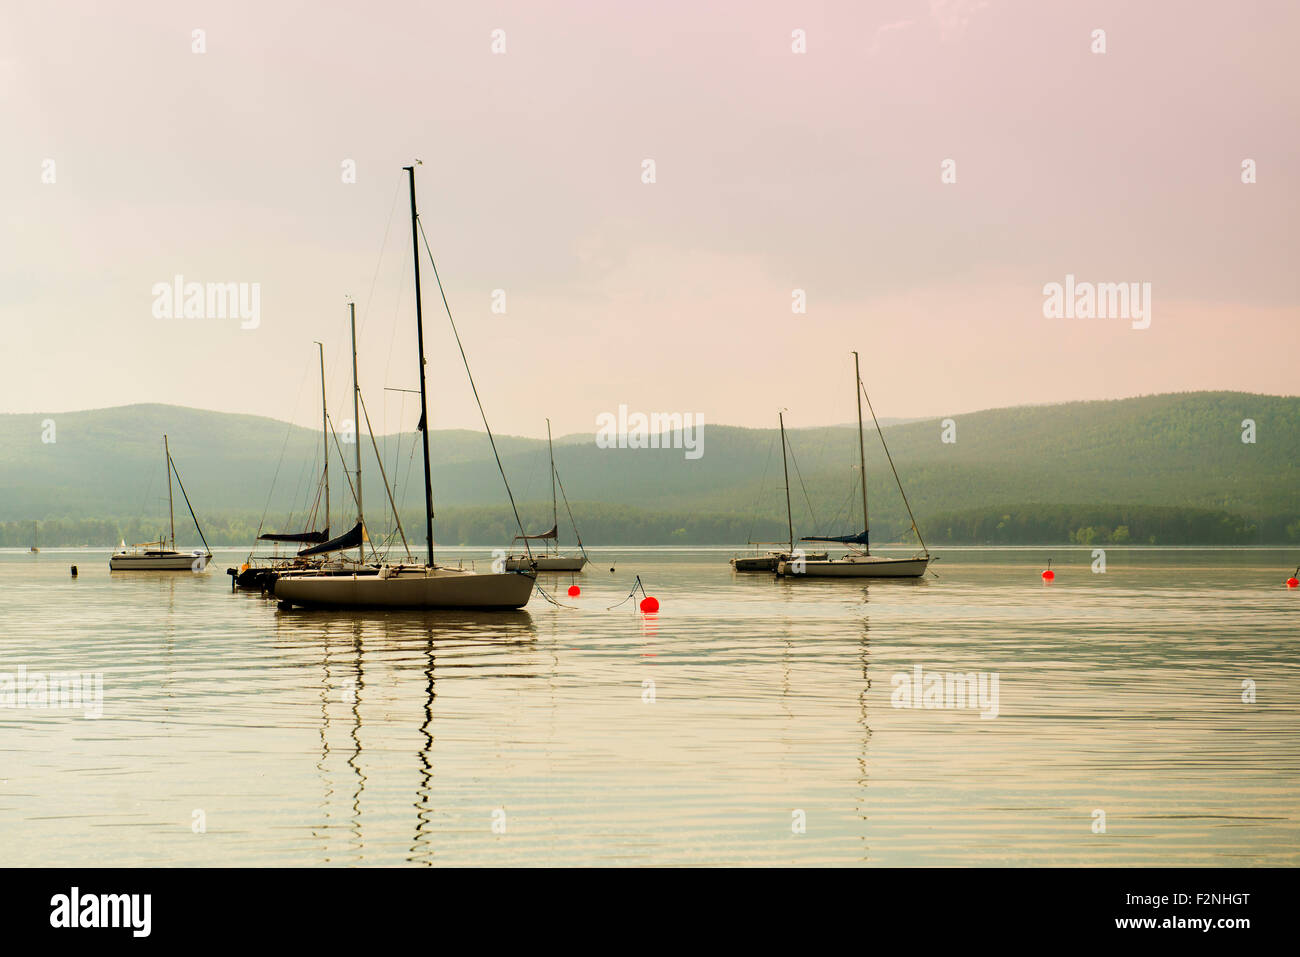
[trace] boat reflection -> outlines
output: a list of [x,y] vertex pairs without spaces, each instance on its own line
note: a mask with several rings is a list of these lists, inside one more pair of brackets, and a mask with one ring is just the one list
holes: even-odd
[[[363,862],[367,855],[367,823],[385,833],[393,826],[382,796],[415,768],[418,774],[413,802],[415,820],[407,863],[433,865],[436,809],[433,805],[438,684],[453,679],[549,679],[554,664],[531,654],[538,649],[536,624],[527,612],[334,610],[327,616],[278,612],[275,618],[275,639],[289,651],[311,645],[319,660],[319,755],[315,765],[322,787],[318,823],[311,832],[322,844],[321,861],[330,864]],[[391,748],[381,747],[371,755],[366,750],[368,720],[383,741],[390,741],[393,725],[418,728],[414,761],[394,760]],[[379,788],[378,805],[367,815],[366,788]]]

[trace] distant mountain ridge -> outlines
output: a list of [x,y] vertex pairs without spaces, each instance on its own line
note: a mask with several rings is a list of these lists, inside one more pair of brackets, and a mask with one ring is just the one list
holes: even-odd
[[[1300,519],[1300,398],[1229,392],[1192,392],[1114,400],[1014,407],[953,416],[956,441],[946,443],[939,417],[884,426],[885,435],[923,534],[929,518],[1017,505],[1116,505],[1210,510],[1282,526]],[[268,526],[301,521],[314,495],[320,467],[320,432],[267,418],[161,405],[137,405],[81,412],[0,415],[0,523],[66,519],[166,519],[162,434],[169,434],[172,453],[200,520],[235,516],[255,526],[265,511]],[[705,424],[702,457],[688,461],[680,449],[605,449],[595,444],[595,433],[556,438],[556,462],[567,497],[583,527],[580,503],[683,517],[730,516],[734,524],[785,522],[778,431]],[[860,526],[856,479],[856,432],[851,426],[790,429],[792,497],[798,534],[835,533]],[[509,508],[486,435],[467,430],[431,432],[435,510]],[[498,435],[497,442],[517,500],[549,516],[550,487],[545,440]],[[418,433],[402,433],[375,439],[409,527],[422,524]],[[871,422],[867,423],[867,476],[874,536],[908,529],[901,502]],[[369,437],[362,433],[364,497],[372,526],[383,525],[386,502]],[[337,449],[330,462],[336,528],[354,512]],[[55,442],[42,442],[43,420],[55,420]],[[1243,443],[1243,419],[1254,421],[1255,442]]]

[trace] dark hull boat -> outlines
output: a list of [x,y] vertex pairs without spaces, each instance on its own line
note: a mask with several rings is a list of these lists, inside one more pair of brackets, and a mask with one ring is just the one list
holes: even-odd
[[[786,434],[784,428],[783,412],[779,412],[779,421],[782,449],[789,542],[750,542],[754,546],[772,545],[784,546],[779,549],[772,549],[764,553],[747,556],[736,556],[729,560],[731,565],[736,572],[776,571],[781,562],[791,559],[795,553],[788,471]],[[822,560],[828,559],[828,552],[803,555],[803,559]]]
[[262,566],[253,566],[246,564],[239,569],[228,568],[226,573],[234,578],[234,586],[239,589],[252,591],[265,592],[272,590],[277,572],[276,568],[270,565]]
[[[320,494],[324,499],[324,529],[292,533],[267,533],[258,535],[257,541],[304,546],[310,548],[328,542],[330,538],[329,440],[330,428],[326,400],[323,343],[317,342],[320,362],[322,411],[323,467],[316,503],[312,508],[311,525],[315,524],[315,507],[320,504]],[[232,577],[232,588],[271,594],[274,590],[275,582],[280,575],[292,571],[309,571],[319,566],[323,559],[307,559],[300,554],[288,556],[253,557],[252,553],[240,569],[228,568],[226,573]]]
[[306,562],[296,558],[284,559],[253,559],[238,568],[227,568],[227,574],[233,577],[233,586],[238,589],[272,594],[275,582],[280,575],[292,571],[303,571],[318,567],[316,563]]
[[[299,555],[286,557],[257,558],[251,557],[238,569],[228,567],[227,572],[233,579],[232,588],[269,593],[273,592],[275,582],[279,575],[292,571],[308,571],[320,566],[320,560],[312,560]],[[329,528],[322,531],[286,534],[271,533],[259,535],[257,540],[281,543],[296,543],[311,546],[327,542],[329,538]]]
[[[792,553],[788,551],[771,551],[762,555],[733,557],[729,562],[736,571],[776,571],[777,565],[792,558]],[[828,552],[810,553],[804,556],[806,560],[824,560],[828,558]]]

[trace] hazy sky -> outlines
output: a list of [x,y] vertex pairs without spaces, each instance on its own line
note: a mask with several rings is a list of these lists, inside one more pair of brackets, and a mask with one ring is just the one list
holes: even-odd
[[[781,405],[796,426],[852,419],[851,348],[862,351],[864,377],[881,416],[947,415],[996,406],[1205,388],[1295,394],[1300,343],[1300,211],[1299,4],[1004,0],[892,0],[836,3],[676,2],[365,3],[159,2],[53,4],[7,0],[0,9],[0,216],[0,412],[60,411],[160,401],[317,422],[316,338],[325,340],[331,403],[348,401],[346,295],[358,299],[362,380],[378,430],[412,427],[413,399],[382,389],[416,387],[410,232],[402,166],[417,158],[421,214],[495,430],[530,435],[591,431],[600,411],[699,412],[707,422],[770,427]],[[1138,330],[1126,319],[1045,318],[1043,286],[1070,274],[1080,281],[1151,283],[1151,327]],[[478,417],[427,267],[425,302],[434,427],[478,427]],[[155,318],[153,287],[180,274],[188,281],[260,283],[260,320]],[[806,290],[807,313],[791,312],[793,289]],[[505,290],[506,314],[491,312],[494,289]],[[1257,183],[1241,182],[1245,159],[1255,160]],[[940,181],[946,159],[955,161],[956,183]],[[505,53],[493,53],[493,30],[504,30]]]

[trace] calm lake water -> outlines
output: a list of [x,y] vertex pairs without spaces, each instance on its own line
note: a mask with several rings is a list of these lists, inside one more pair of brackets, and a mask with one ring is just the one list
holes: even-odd
[[[0,841],[7,865],[622,864],[697,865],[1294,865],[1300,862],[1300,592],[1282,586],[1299,559],[1294,551],[1109,549],[1105,574],[1092,572],[1090,549],[938,549],[937,576],[920,582],[775,581],[770,574],[733,574],[728,550],[596,549],[578,599],[563,597],[571,576],[542,577],[567,608],[536,598],[518,614],[282,612],[258,595],[232,594],[225,570],[245,553],[220,549],[207,573],[109,573],[106,550],[1,551],[0,673],[102,673],[102,718],[86,718],[83,709],[0,709]],[[996,708],[895,708],[919,667],[923,676],[952,671],[998,678]],[[637,573],[663,605],[654,617],[622,604]],[[441,558],[487,557],[487,550],[445,549]],[[1038,576],[1049,554],[1059,577],[1046,587]]]

